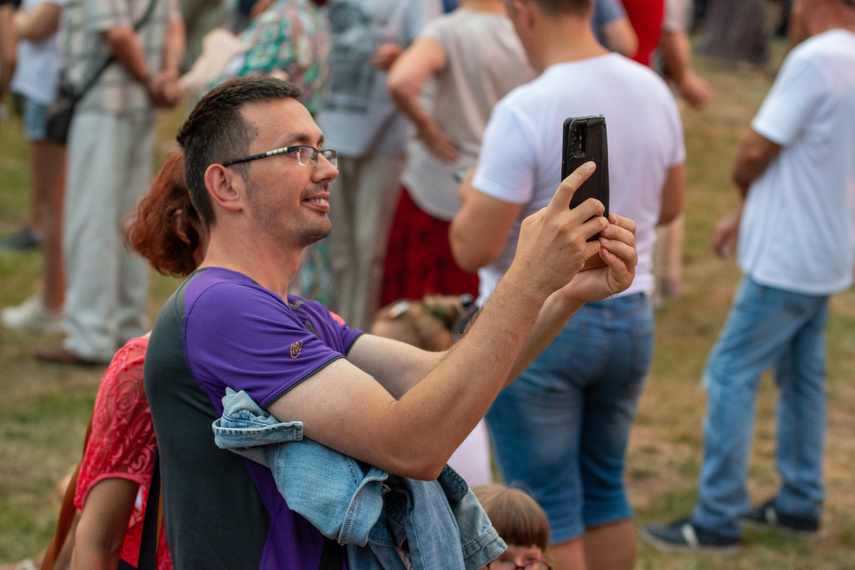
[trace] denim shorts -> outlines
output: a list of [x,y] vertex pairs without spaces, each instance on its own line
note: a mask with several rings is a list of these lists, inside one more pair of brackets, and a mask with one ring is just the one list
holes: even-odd
[[623,482],[624,456],[639,397],[651,362],[654,344],[652,303],[645,294],[636,294],[585,305],[572,319],[551,345],[507,388],[500,394],[486,416],[494,443],[497,460],[504,482],[530,490],[548,515],[554,544],[582,536],[585,528],[633,517]]
[[35,101],[29,97],[24,96],[23,117],[24,137],[29,142],[41,141],[45,139],[46,129],[46,122],[48,105]]

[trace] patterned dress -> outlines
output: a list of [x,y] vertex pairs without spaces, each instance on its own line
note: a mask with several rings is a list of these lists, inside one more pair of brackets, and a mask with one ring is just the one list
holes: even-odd
[[[147,338],[133,338],[117,352],[104,375],[96,399],[92,421],[92,431],[83,456],[74,500],[75,508],[82,510],[91,489],[100,481],[111,478],[127,479],[141,485],[121,551],[121,559],[137,567],[145,511],[152,474],[155,445],[155,436],[143,381],[143,362],[148,343]],[[172,564],[164,533],[160,534],[158,553],[157,570],[172,570]]]
[[279,0],[257,17],[241,35],[241,43],[248,46],[245,51],[233,57],[226,65],[220,76],[214,80],[212,87],[234,78],[276,74],[299,86],[303,92],[302,102],[314,116],[318,110],[323,99],[323,90],[329,71],[328,59],[330,48],[330,32],[326,17],[311,0]]

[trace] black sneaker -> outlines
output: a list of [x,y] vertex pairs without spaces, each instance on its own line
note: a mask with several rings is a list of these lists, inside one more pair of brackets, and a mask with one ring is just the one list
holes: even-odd
[[787,534],[807,537],[814,536],[818,532],[820,523],[819,518],[793,516],[778,511],[773,504],[775,500],[770,500],[760,505],[754,506],[739,519],[745,527],[768,531],[780,531]]
[[20,230],[8,236],[0,241],[0,251],[19,251],[40,248],[42,241],[41,236],[29,227],[25,227]]
[[739,549],[739,538],[724,537],[697,527],[691,523],[688,516],[666,524],[649,524],[644,527],[641,534],[643,540],[661,550],[683,552],[716,552],[724,554],[735,554]]

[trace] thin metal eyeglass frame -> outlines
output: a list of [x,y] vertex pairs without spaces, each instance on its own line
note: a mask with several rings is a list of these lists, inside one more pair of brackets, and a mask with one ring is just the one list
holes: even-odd
[[[337,151],[330,149],[320,150],[309,145],[293,145],[288,147],[272,150],[267,152],[231,160],[225,161],[222,166],[227,167],[236,164],[284,154],[295,154],[301,166],[312,167],[317,165],[319,155],[323,155],[334,167],[337,167]],[[308,164],[304,164],[300,151],[303,149],[310,149]]]

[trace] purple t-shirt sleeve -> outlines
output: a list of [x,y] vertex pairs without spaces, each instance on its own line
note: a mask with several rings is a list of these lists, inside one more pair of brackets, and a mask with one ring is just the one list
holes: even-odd
[[218,413],[223,413],[221,400],[227,386],[235,390],[244,390],[264,409],[294,386],[335,360],[344,356],[361,332],[335,322],[322,305],[292,297],[292,306],[287,305],[280,297],[254,283],[243,275],[223,270],[209,269],[198,276],[188,287],[185,297],[185,357],[192,374],[209,395]]

